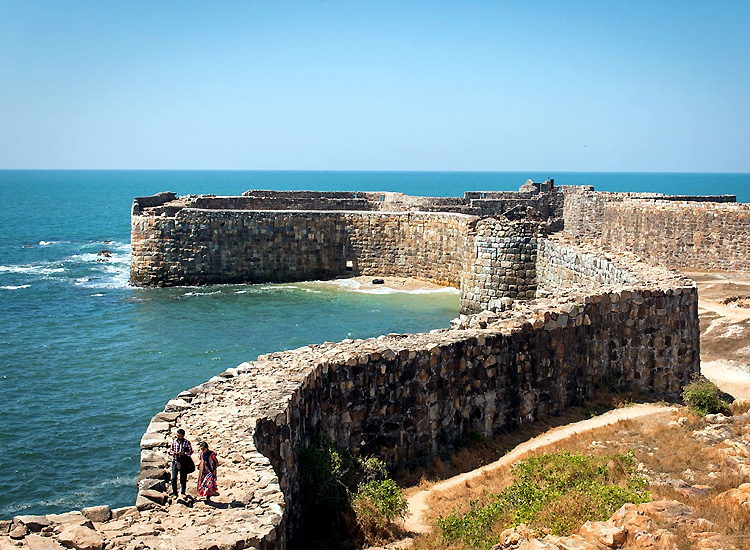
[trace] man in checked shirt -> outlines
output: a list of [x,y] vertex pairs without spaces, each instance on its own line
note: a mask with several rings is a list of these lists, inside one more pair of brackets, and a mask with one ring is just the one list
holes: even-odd
[[189,472],[182,462],[180,457],[192,455],[192,448],[191,444],[185,437],[185,431],[181,428],[177,430],[177,435],[173,442],[169,453],[172,458],[172,473],[171,477],[172,491],[174,497],[178,498],[177,485],[177,476],[179,471],[181,493],[182,497],[186,496],[187,477]]

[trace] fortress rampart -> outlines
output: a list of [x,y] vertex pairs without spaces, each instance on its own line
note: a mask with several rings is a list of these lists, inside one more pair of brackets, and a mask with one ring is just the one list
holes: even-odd
[[[684,276],[641,261],[673,266],[684,255],[682,227],[691,228],[693,255],[685,260],[693,268],[748,269],[739,253],[732,256],[729,249],[747,242],[747,205],[731,204],[731,197],[718,197],[715,202],[651,195],[597,193],[589,189],[526,185],[520,193],[472,192],[461,198],[410,197],[395,193],[339,193],[251,191],[240,197],[176,197],[172,192],[134,200],[132,222],[132,281],[137,284],[165,285],[304,280],[361,274],[409,276],[461,288],[461,317],[449,328],[416,335],[394,334],[366,340],[347,340],[270,354],[228,370],[197,387],[182,392],[153,418],[141,442],[141,472],[136,506],[121,509],[15,519],[13,524],[69,541],[93,537],[91,548],[232,548],[283,549],[293,545],[300,524],[299,451],[320,434],[353,451],[381,456],[392,466],[418,462],[447,449],[469,430],[487,435],[557,413],[590,397],[596,389],[640,391],[656,397],[675,398],[692,374],[699,371],[699,330],[696,285]],[[177,426],[185,428],[193,442],[206,437],[223,460],[220,485],[226,508],[183,508],[175,518],[167,512],[167,448]],[[727,262],[702,259],[727,255]]]
[[627,250],[635,252],[649,262],[674,268],[687,268],[709,270],[750,271],[750,204],[737,204],[734,196],[698,197],[671,197],[653,194],[619,193],[603,193],[577,188],[564,188],[565,199],[564,214],[566,234],[577,238],[600,242],[603,247],[618,251]]
[[486,308],[491,300],[499,297],[532,298],[535,292],[535,259],[538,237],[561,226],[562,198],[561,193],[469,193],[463,198],[410,197],[399,193],[333,193],[250,191],[239,197],[177,197],[168,193],[134,200],[131,239],[131,283],[156,286],[300,281],[356,275],[406,276],[462,289],[461,313],[472,313]]
[[[229,525],[249,509],[259,510],[255,532],[267,533],[257,547],[284,548],[285,534],[292,541],[299,523],[299,451],[321,434],[352,451],[381,456],[392,466],[409,464],[448,449],[463,433],[478,432],[487,435],[560,412],[570,405],[581,404],[598,389],[640,391],[661,397],[676,397],[691,374],[699,370],[697,291],[691,280],[671,272],[640,263],[630,255],[614,261],[559,238],[544,239],[540,248],[548,266],[543,268],[552,298],[516,301],[501,312],[486,311],[457,322],[454,328],[415,335],[390,335],[368,340],[349,340],[265,355],[183,393],[155,417],[143,442],[142,465],[144,474],[139,501],[145,515],[156,497],[144,487],[161,485],[169,430],[182,425],[196,438],[211,434],[218,453],[232,459],[232,493],[238,507],[223,512]],[[164,425],[164,414],[169,415],[171,428]]]

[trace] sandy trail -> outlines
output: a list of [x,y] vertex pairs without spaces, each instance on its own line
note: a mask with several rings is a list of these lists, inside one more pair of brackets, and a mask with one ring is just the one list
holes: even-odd
[[438,483],[425,490],[419,491],[408,498],[409,511],[405,521],[405,529],[412,533],[421,534],[430,532],[431,526],[423,520],[423,516],[428,508],[426,502],[430,494],[440,491],[444,491],[498,468],[507,467],[532,452],[576,434],[616,423],[622,420],[633,419],[655,414],[675,411],[675,407],[651,404],[639,404],[631,407],[613,410],[596,417],[553,429],[519,445],[500,459],[479,469],[464,473]]
[[[744,354],[735,351],[731,354],[722,346],[727,337],[744,339],[750,350],[750,337],[745,337],[742,330],[732,332],[733,325],[750,320],[750,308],[724,304],[723,300],[729,296],[750,295],[750,274],[689,272],[690,276],[697,282],[699,289],[699,314],[711,319],[701,338],[702,356],[707,352],[712,356],[719,355],[723,358],[711,360],[702,359],[701,372],[726,392],[738,399],[750,400],[750,368]],[[633,419],[677,410],[672,407],[650,404],[642,404],[627,408],[614,410],[597,417],[553,429],[519,445],[499,460],[482,468],[456,476],[438,483],[425,490],[419,491],[408,497],[409,509],[404,528],[414,534],[430,533],[431,527],[423,518],[428,508],[427,499],[432,493],[446,490],[498,468],[507,467],[532,452],[576,434],[595,429],[627,419]]]
[[715,383],[721,389],[731,395],[736,399],[743,400],[750,400],[750,373],[746,365],[739,365],[729,361],[723,360],[701,361],[701,371],[704,376]]

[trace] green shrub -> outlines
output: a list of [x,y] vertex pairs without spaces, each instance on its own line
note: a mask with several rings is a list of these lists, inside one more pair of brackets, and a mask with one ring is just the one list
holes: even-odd
[[401,490],[391,478],[382,480],[373,480],[359,485],[356,493],[352,495],[351,504],[359,527],[366,539],[372,539],[389,532],[396,518],[404,518],[408,507],[407,502],[403,495]]
[[731,414],[729,404],[721,398],[721,390],[712,382],[702,377],[683,388],[682,397],[685,402],[691,411],[702,416],[721,413],[727,415]]
[[497,542],[497,534],[502,529],[524,523],[537,528],[545,528],[555,534],[568,534],[588,520],[605,520],[626,502],[641,503],[649,499],[646,480],[636,473],[636,462],[632,453],[593,457],[567,452],[529,457],[513,467],[514,482],[499,494],[491,495],[482,503],[472,502],[468,512],[461,515],[452,514],[437,521],[445,542],[462,541],[471,548],[486,548]]
[[321,437],[310,446],[302,450],[300,456],[301,492],[304,523],[310,537],[341,539],[351,537],[369,540],[393,531],[393,524],[396,519],[405,515],[407,504],[400,489],[393,480],[389,478],[385,462],[373,457],[358,457]]

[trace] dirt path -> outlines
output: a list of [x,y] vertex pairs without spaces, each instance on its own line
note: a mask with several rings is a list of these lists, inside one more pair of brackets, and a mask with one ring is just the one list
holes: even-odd
[[421,534],[430,532],[431,526],[423,520],[424,514],[428,508],[426,503],[427,499],[432,493],[446,490],[498,468],[506,467],[519,460],[529,453],[553,443],[567,438],[572,435],[587,431],[628,419],[633,419],[655,414],[669,412],[677,409],[672,407],[650,404],[641,404],[630,407],[611,411],[596,417],[553,429],[545,433],[519,445],[500,459],[479,469],[456,476],[438,483],[425,490],[420,491],[408,497],[409,511],[405,523],[405,529],[412,533]]
[[697,282],[699,293],[699,313],[701,320],[701,373],[737,399],[750,400],[750,274],[699,272],[684,272]]
[[[701,372],[734,398],[750,400],[750,301],[750,274],[687,272],[699,285],[699,314],[701,318]],[[615,410],[594,418],[553,429],[522,444],[496,462],[438,483],[425,490],[419,491],[408,497],[409,510],[404,529],[415,534],[429,533],[431,526],[422,519],[428,508],[427,499],[432,493],[447,490],[492,470],[508,466],[522,458],[529,453],[573,435],[627,419],[633,419],[666,412],[675,409],[669,407],[649,404],[644,404]],[[737,298],[726,303],[727,298]]]

